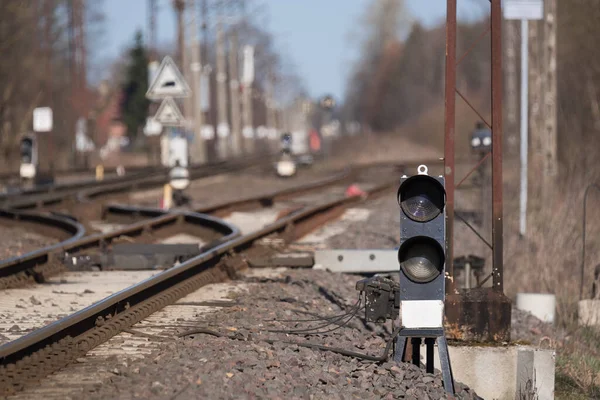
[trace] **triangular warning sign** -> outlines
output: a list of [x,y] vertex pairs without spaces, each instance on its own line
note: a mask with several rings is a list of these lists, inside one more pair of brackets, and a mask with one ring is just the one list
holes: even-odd
[[167,55],[163,60],[145,96],[150,99],[158,99],[168,97],[189,97],[191,93],[190,88],[172,59]]
[[184,118],[175,102],[172,98],[168,97],[169,98],[164,99],[159,108],[154,118],[158,122],[166,126],[179,126],[183,124]]

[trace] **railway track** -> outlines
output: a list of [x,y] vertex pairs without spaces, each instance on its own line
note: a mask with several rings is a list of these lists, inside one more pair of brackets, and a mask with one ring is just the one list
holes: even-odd
[[[72,168],[70,169],[58,170],[54,172],[58,178],[65,176],[80,175],[84,174],[93,177],[95,174],[95,168]],[[20,179],[18,171],[14,172],[10,172],[0,173],[0,184],[7,184],[11,182],[18,182]],[[128,173],[147,173],[155,171],[158,167],[150,166],[129,166],[125,168]],[[102,169],[105,175],[117,173],[117,167],[109,167]]]
[[[152,172],[142,172],[120,177],[111,178],[101,181],[90,181],[28,189],[22,191],[0,195],[0,208],[9,209],[28,210],[59,205],[70,201],[74,203],[86,199],[97,199],[103,196],[111,195],[150,188],[159,187],[169,182],[169,169],[159,169]],[[190,168],[190,179],[194,180],[221,173],[232,172],[255,166],[266,165],[271,162],[271,157],[262,155],[247,157],[241,159],[197,166]]]
[[[64,218],[55,217],[42,219],[46,224],[72,225],[78,228],[78,236],[26,254],[0,261],[0,289],[12,288],[35,282],[43,282],[53,275],[67,270],[67,265],[73,265],[68,260],[92,250],[100,250],[125,237],[140,243],[149,243],[176,233],[186,233],[199,238],[204,238],[209,233],[200,229],[205,221],[196,215],[209,215],[225,217],[235,211],[243,211],[271,207],[275,204],[317,192],[327,187],[336,185],[343,190],[344,185],[356,178],[359,171],[348,168],[341,172],[314,182],[268,193],[196,208],[190,213],[168,213],[143,207],[119,205],[107,205],[103,211],[103,220],[113,225],[107,232],[83,237],[81,225]],[[10,215],[26,216],[30,218],[37,215],[21,211],[9,211]],[[284,207],[288,210],[300,209],[300,204],[290,204]]]
[[[346,171],[336,176],[311,184],[232,202],[211,206],[199,211],[224,216],[236,210],[270,207],[276,202],[297,201],[299,196],[303,196],[303,204],[289,203],[286,212],[280,213],[276,220],[259,229],[233,238],[234,231],[205,246],[201,254],[128,287],[73,314],[0,347],[1,372],[0,377],[0,387],[3,393],[9,394],[68,364],[116,334],[167,305],[207,284],[235,278],[237,272],[247,267],[246,258],[253,254],[263,254],[272,251],[262,240],[274,236],[288,243],[303,236],[317,227],[338,216],[348,207],[366,200],[394,187],[398,178],[369,185],[363,196],[345,196],[343,191],[348,179],[357,179],[354,171]],[[183,217],[175,213],[157,215],[161,211],[122,206],[110,206],[105,212],[121,219],[148,218],[107,234],[93,236],[76,241],[70,245],[72,249],[88,249],[127,234],[143,235],[143,231],[179,221]],[[213,224],[231,226],[222,220],[213,218]],[[332,193],[324,195],[326,186]]]

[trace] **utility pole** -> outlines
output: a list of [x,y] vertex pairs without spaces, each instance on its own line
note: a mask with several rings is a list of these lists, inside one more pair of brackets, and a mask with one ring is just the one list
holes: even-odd
[[544,121],[542,145],[543,189],[543,195],[545,199],[552,194],[553,182],[558,172],[557,159],[557,77],[556,73],[557,63],[556,57],[557,13],[557,4],[556,0],[545,0],[544,38],[543,83],[544,96],[543,103],[543,111]]
[[157,47],[157,29],[156,24],[157,4],[157,0],[148,0],[149,13],[148,14],[149,19],[148,28],[148,47],[150,51],[150,56],[149,54],[150,61],[156,61],[157,57],[156,53]]
[[[271,132],[272,130],[276,130],[276,113],[274,97],[274,92],[275,80],[273,72],[270,68],[269,70],[268,75],[268,80],[266,88],[266,102],[265,100],[266,108],[266,122],[267,132]],[[268,142],[270,135],[269,134],[266,139],[268,144]]]
[[245,46],[244,49],[243,94],[243,117],[243,130],[245,141],[244,148],[246,153],[252,153],[254,150],[254,142],[255,138],[253,122],[253,91],[254,67],[254,49],[250,46]]
[[[528,183],[530,176],[538,181],[536,174],[540,174],[541,166],[539,160],[541,127],[543,122],[542,111],[543,83],[541,79],[541,64],[539,34],[539,20],[543,19],[543,0],[532,0],[525,2],[518,0],[504,0],[503,9],[505,20],[521,20],[521,107],[520,117],[521,123],[520,152],[521,170],[519,231],[522,236],[526,235],[527,220],[528,196],[529,192]],[[509,46],[513,48],[514,38],[517,30],[509,28],[508,36]],[[529,139],[530,135],[533,150],[531,174],[529,166]],[[511,124],[511,115],[514,110],[509,110],[509,124]],[[539,199],[539,193],[534,193],[533,198]],[[509,105],[513,99],[509,92]],[[513,74],[509,69],[509,81]],[[509,82],[509,90],[513,84]],[[509,131],[513,128],[509,125]]]
[[517,55],[518,43],[518,29],[516,20],[505,20],[505,60],[505,70],[506,94],[505,98],[506,112],[507,151],[506,152],[509,157],[513,157],[517,154],[518,134],[519,130],[518,117],[518,106],[519,102],[518,83],[518,72],[517,65],[518,59]]
[[[541,25],[539,21],[529,21],[529,78],[530,90],[529,94],[530,114],[529,127],[530,125],[531,147],[530,168],[528,177],[531,182],[539,182],[539,178],[543,171],[543,130],[544,126],[543,111],[544,94],[543,77],[543,61],[540,36],[540,29]],[[529,193],[529,198],[536,199],[541,199],[541,193],[539,185],[531,185]],[[538,203],[536,208],[540,207]]]
[[[77,120],[81,117],[88,118],[89,108],[89,104],[87,94],[87,53],[85,23],[85,12],[86,6],[84,0],[73,0],[69,3],[70,7],[69,36],[70,58],[72,93],[72,101],[74,112],[67,123],[69,127],[69,132],[73,132]],[[54,165],[54,160],[51,163],[51,170]]]
[[201,85],[202,63],[201,64],[199,33],[197,25],[197,19],[195,7],[195,3],[192,3],[191,12],[191,21],[190,26],[192,41],[191,59],[192,89],[193,96],[194,138],[194,144],[192,150],[192,158],[194,163],[202,164],[206,162],[206,147],[201,134],[203,123],[203,118],[201,106]]
[[[44,33],[45,39],[43,43],[46,62],[46,67],[45,92],[45,100],[50,105],[53,98],[53,61],[52,63],[53,55],[52,46],[53,44],[51,40],[52,36],[53,12],[54,14],[53,4],[49,2],[45,2],[43,11],[44,17]],[[50,154],[55,154],[55,138],[54,136],[56,131],[48,133],[49,137],[48,144],[48,150]],[[53,172],[54,163],[51,161],[49,167],[51,172]]]
[[238,57],[238,33],[235,27],[231,33],[229,53],[230,80],[231,102],[232,143],[231,144],[233,156],[239,156],[241,152],[242,138],[240,114],[239,86]]
[[224,34],[222,24],[222,16],[220,16],[217,25],[216,58],[216,65],[217,73],[216,77],[217,81],[217,108],[218,122],[217,129],[218,141],[217,145],[219,150],[219,158],[224,159],[228,157],[229,127],[227,115],[227,94],[226,57],[224,44]]
[[[173,5],[176,11],[177,25],[177,57],[182,73],[186,79],[189,77],[189,71],[187,59],[187,50],[185,42],[185,0],[173,0]],[[182,111],[184,117],[187,121],[192,113],[192,98],[191,96],[184,99],[184,107]]]
[[[148,39],[149,57],[148,76],[149,80],[148,85],[150,86],[159,67],[157,49],[157,26],[156,22],[157,8],[157,0],[148,0]],[[161,154],[160,141],[161,135],[155,136],[148,136],[147,139],[150,150],[150,164],[155,165],[160,165],[161,161],[160,152]],[[147,117],[151,118],[156,114],[159,104],[153,101],[149,104]]]
[[180,68],[184,69],[185,61],[185,52],[184,29],[184,20],[185,0],[173,0],[173,7],[175,8],[177,23],[177,54],[176,58],[180,65]]
[[201,12],[202,24],[202,42],[201,55],[200,57],[205,65],[203,65],[201,81],[201,102],[203,118],[205,125],[203,128],[213,136],[206,136],[205,146],[207,158],[211,160],[216,159],[216,153],[214,135],[214,131],[211,112],[211,78],[210,76],[212,69],[209,63],[209,49],[208,44],[209,34],[208,30],[209,18],[208,0],[202,0]]

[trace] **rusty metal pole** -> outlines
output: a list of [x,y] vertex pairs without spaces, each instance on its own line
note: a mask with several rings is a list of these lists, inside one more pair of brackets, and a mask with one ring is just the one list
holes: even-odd
[[[510,341],[511,324],[511,301],[503,294],[502,223],[502,75],[502,42],[501,29],[502,23],[501,0],[491,0],[490,32],[491,36],[491,72],[492,120],[490,124],[492,131],[492,237],[493,258],[492,276],[493,288],[479,287],[464,291],[446,292],[445,317],[446,333],[450,339],[472,342],[486,342],[493,343]],[[446,176],[452,175],[446,182],[452,202],[454,186],[452,182],[454,170],[449,170],[449,165],[454,166],[453,149],[446,142]],[[447,105],[446,134],[449,139],[453,141],[453,121],[448,118],[454,116],[454,103],[447,92],[446,97]],[[448,23],[456,25],[456,0],[448,0],[449,12]],[[449,29],[447,33],[447,52],[450,53],[456,39],[456,30]],[[447,87],[455,88],[455,75],[446,73]],[[455,64],[448,64],[451,69]],[[447,60],[451,58],[448,53]]]
[[454,293],[455,287],[454,280],[453,257],[454,196],[455,186],[455,119],[456,97],[456,64],[457,12],[457,0],[447,0],[446,45],[445,98],[445,121],[444,152],[445,181],[446,189],[446,201],[447,229],[446,233],[447,245],[446,270],[449,278],[446,282],[446,293]]
[[493,288],[498,291],[503,292],[503,235],[502,166],[502,97],[503,93],[502,78],[502,17],[501,0],[492,0],[491,5],[491,55],[492,101],[492,210],[493,220],[492,224],[493,264]]

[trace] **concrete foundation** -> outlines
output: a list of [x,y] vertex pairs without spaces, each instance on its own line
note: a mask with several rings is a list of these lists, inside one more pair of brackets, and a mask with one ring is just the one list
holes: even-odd
[[[492,400],[511,400],[525,398],[537,398],[541,400],[554,400],[555,372],[555,352],[551,350],[542,350],[527,346],[488,347],[466,346],[456,346],[450,345],[449,350],[450,360],[454,379],[469,386],[482,398]],[[438,350],[436,345],[434,357],[435,368],[439,370],[440,364]],[[423,344],[421,351],[422,362],[425,363],[426,348]],[[535,393],[537,397],[521,396],[527,393]]]
[[600,300],[581,300],[578,306],[579,324],[589,326],[600,326]]

